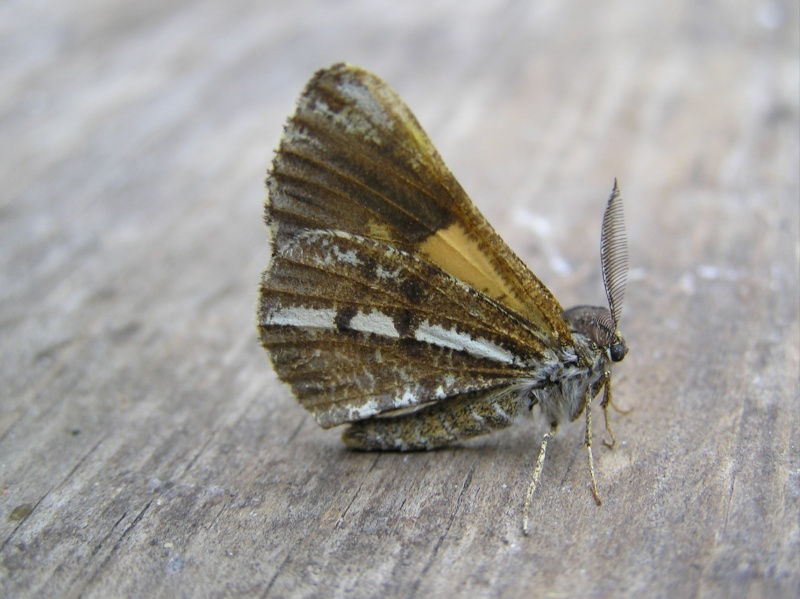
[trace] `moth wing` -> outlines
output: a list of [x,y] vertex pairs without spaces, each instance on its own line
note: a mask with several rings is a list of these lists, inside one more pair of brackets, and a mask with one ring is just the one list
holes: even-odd
[[572,338],[557,300],[494,231],[454,178],[407,106],[387,84],[368,71],[344,63],[317,72],[303,92],[294,115],[289,120],[268,181],[267,220],[272,232],[274,247],[279,247],[299,231],[310,229],[334,229],[385,243],[426,260],[527,320],[541,343],[555,347],[571,346]]
[[556,360],[553,351],[542,344],[534,328],[514,312],[420,258],[386,243],[341,231],[303,229],[277,244],[270,268],[262,280],[258,319],[262,343],[269,352],[280,379],[289,384],[301,404],[313,414],[320,426],[329,427],[476,391],[536,384],[530,378],[532,367]]

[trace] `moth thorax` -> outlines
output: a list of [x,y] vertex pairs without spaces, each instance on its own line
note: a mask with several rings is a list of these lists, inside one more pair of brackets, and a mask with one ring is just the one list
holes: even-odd
[[616,328],[610,311],[606,307],[577,306],[564,312],[563,317],[569,322],[573,329],[583,334],[599,347],[606,348],[612,361],[618,362],[624,359],[628,349],[623,337]]

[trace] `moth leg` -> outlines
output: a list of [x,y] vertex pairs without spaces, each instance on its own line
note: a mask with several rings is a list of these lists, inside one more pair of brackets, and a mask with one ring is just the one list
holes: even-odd
[[528,530],[529,512],[532,498],[538,484],[542,471],[546,453],[547,443],[554,437],[558,423],[553,423],[549,432],[544,435],[537,460],[536,466],[525,496],[523,508],[523,534],[528,535]]
[[604,411],[605,427],[607,432],[612,439],[611,444],[604,440],[604,444],[612,450],[616,444],[616,439],[610,425],[609,414],[609,407],[611,407],[617,412],[624,415],[629,414],[633,409],[622,410],[615,405],[612,398],[611,377],[611,373],[607,370],[604,375],[604,393],[603,398],[600,404]]
[[611,379],[610,372],[606,371],[604,374],[604,391],[603,398],[600,405],[603,409],[605,425],[605,429],[611,438],[611,443],[603,439],[604,444],[612,450],[616,444],[616,438],[610,426],[609,413],[609,407],[613,407],[613,403],[611,387]]
[[586,429],[585,442],[587,449],[591,482],[591,491],[598,506],[602,505],[597,488],[593,460],[591,422],[591,406],[587,401],[586,410]]

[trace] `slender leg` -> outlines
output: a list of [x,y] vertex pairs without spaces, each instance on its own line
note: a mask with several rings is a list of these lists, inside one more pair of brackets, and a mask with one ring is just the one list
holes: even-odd
[[605,372],[605,381],[603,398],[601,402],[601,406],[603,409],[605,423],[605,427],[607,432],[611,438],[611,444],[605,440],[603,441],[606,446],[612,449],[616,446],[616,438],[610,426],[609,413],[609,407],[613,406],[611,386],[611,379],[610,372]]
[[597,488],[593,462],[592,443],[591,420],[591,406],[587,402],[586,411],[586,431],[585,442],[587,449],[591,482],[591,489],[595,500],[598,506],[602,505]]
[[607,371],[604,376],[605,380],[604,387],[604,395],[601,403],[604,413],[605,427],[607,432],[612,439],[611,444],[604,440],[604,444],[608,447],[612,449],[616,446],[616,439],[610,425],[609,414],[609,407],[612,407],[617,412],[624,415],[629,414],[633,409],[622,410],[615,405],[612,398],[611,377],[611,373]]
[[528,536],[528,531],[529,511],[532,498],[538,484],[543,467],[546,453],[546,448],[549,440],[553,438],[557,427],[553,425],[550,431],[544,435],[532,479],[527,490],[524,502],[523,511],[523,533]]

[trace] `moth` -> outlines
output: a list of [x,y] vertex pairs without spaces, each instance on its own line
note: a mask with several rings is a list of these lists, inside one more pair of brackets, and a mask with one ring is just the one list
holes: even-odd
[[603,389],[601,404],[612,446],[616,442],[607,417],[612,402],[611,363],[622,361],[628,350],[618,327],[628,269],[622,200],[616,180],[603,216],[600,264],[609,307],[580,306],[565,311],[551,293],[494,231],[452,175],[409,109],[388,85],[372,73],[352,65],[340,64],[316,72],[301,95],[295,113],[288,120],[268,177],[265,218],[272,245],[271,262],[261,278],[257,317],[260,339],[280,377],[323,429],[347,423],[343,443],[353,449],[407,451],[432,449],[502,429],[538,405],[550,428],[541,441],[535,469],[524,503],[523,530],[527,532],[529,506],[543,467],[547,446],[560,423],[585,416],[587,449],[593,497],[600,504],[592,458],[591,401]]

